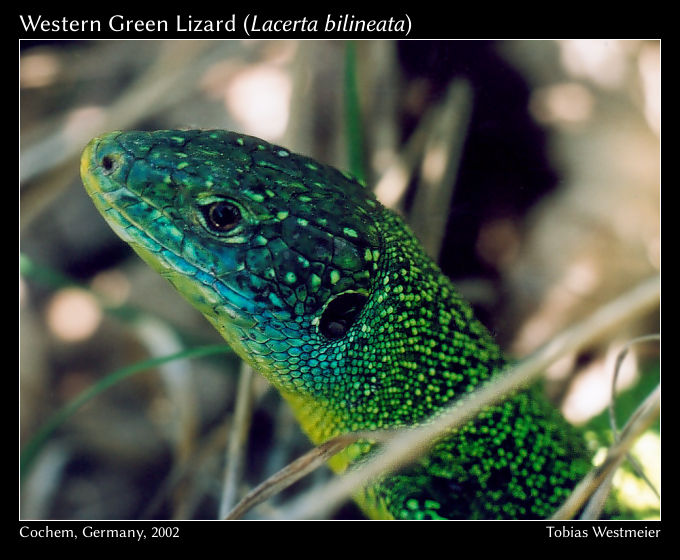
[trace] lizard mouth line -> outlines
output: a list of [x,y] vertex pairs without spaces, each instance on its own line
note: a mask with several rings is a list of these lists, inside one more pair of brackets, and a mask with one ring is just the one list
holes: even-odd
[[[137,253],[163,276],[171,282],[173,277],[192,278],[197,286],[197,290],[208,291],[214,296],[206,299],[216,301],[215,305],[226,311],[231,320],[241,326],[253,324],[251,304],[248,299],[229,287],[203,266],[191,262],[157,236],[152,235],[149,228],[137,221],[119,202],[127,196],[133,201],[129,206],[143,205],[152,211],[158,209],[142,197],[133,192],[124,184],[100,176],[97,171],[100,167],[96,159],[97,149],[101,140],[97,138],[86,147],[81,160],[81,176],[87,191],[100,213],[116,234],[133,248]],[[118,188],[112,189],[102,188],[101,180],[109,181]],[[219,313],[215,310],[215,315],[224,315]]]

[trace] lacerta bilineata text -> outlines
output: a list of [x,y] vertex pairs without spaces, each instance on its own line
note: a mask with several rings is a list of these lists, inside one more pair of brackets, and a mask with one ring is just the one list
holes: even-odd
[[[80,171],[88,193],[113,230],[170,283],[213,324],[235,351],[271,382],[290,403],[305,432],[316,444],[347,431],[374,430],[422,424],[446,405],[470,393],[502,370],[506,362],[495,342],[398,216],[382,206],[368,189],[345,173],[257,138],[220,130],[178,130],[150,132],[112,132],[91,140],[83,154]],[[590,456],[581,436],[535,388],[515,394],[439,442],[421,461],[362,490],[356,500],[370,517],[405,519],[541,518],[551,516],[590,467]],[[330,461],[339,472],[366,456],[370,443],[353,444]]]

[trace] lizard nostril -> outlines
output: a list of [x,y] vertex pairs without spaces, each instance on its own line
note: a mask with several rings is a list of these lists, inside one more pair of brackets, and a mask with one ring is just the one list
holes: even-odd
[[106,156],[102,157],[101,162],[101,166],[104,170],[105,172],[110,173],[115,169],[116,165],[116,160],[110,156]]

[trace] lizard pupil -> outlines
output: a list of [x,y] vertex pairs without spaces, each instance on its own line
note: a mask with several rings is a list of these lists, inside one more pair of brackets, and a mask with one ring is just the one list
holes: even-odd
[[235,206],[225,201],[218,201],[207,206],[204,210],[204,216],[210,229],[219,232],[226,232],[234,228],[240,220],[241,216],[239,209]]
[[337,339],[344,336],[354,323],[367,299],[367,296],[359,293],[350,292],[339,295],[328,304],[321,317],[319,325],[319,330],[322,335],[330,339]]

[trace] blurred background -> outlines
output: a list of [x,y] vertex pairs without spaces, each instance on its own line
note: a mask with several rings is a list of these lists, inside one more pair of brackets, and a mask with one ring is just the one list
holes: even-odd
[[[618,295],[660,271],[660,41],[132,41],[22,41],[20,56],[20,280],[19,284],[21,492],[20,514],[23,519],[217,519],[223,487],[226,449],[238,431],[241,466],[234,491],[238,497],[311,447],[277,394],[259,375],[253,378],[246,412],[237,424],[234,419],[242,368],[233,354],[170,361],[128,376],[124,367],[221,340],[210,325],[112,233],[89,200],[78,177],[78,154],[96,133],[117,129],[224,128],[258,136],[365,177],[383,203],[401,213],[511,356],[522,357]],[[548,370],[544,388],[570,421],[586,427],[593,446],[601,447],[612,441],[607,412],[616,357],[628,340],[660,331],[658,313],[618,332],[617,338],[561,360]],[[659,518],[660,446],[658,423],[638,440],[634,452],[645,469],[647,483],[628,466],[618,471],[614,483],[622,499],[643,518]],[[659,381],[658,342],[635,344],[621,367],[616,405],[619,427]],[[331,475],[324,467],[248,515],[253,519],[271,516],[287,496],[322,483]],[[362,519],[362,513],[350,503],[335,518]],[[53,416],[65,406],[76,410],[71,416]],[[81,401],[77,397],[94,388],[99,394]]]

